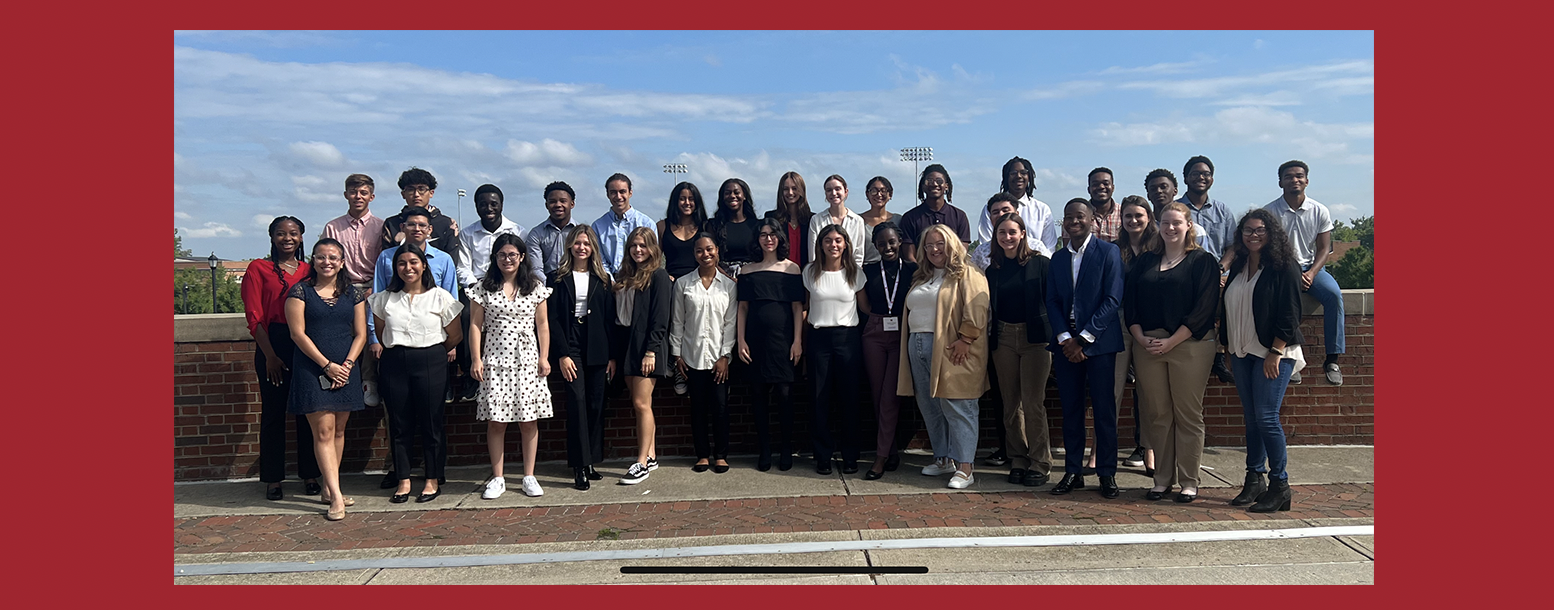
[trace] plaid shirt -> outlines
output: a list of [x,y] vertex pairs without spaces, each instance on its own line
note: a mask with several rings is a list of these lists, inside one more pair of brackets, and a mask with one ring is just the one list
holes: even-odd
[[1092,224],[1091,231],[1107,242],[1115,242],[1121,230],[1120,204],[1113,202],[1111,212],[1104,214],[1097,210],[1094,216],[1095,220]]

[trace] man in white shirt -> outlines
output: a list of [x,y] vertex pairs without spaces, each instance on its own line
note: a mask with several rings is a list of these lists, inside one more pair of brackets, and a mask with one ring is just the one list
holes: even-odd
[[[1003,178],[1000,187],[1003,191],[1018,198],[1015,208],[1027,225],[1027,237],[1030,248],[1050,258],[1059,241],[1059,229],[1053,221],[1050,206],[1034,198],[1034,172],[1030,161],[1017,156],[1007,161],[1002,170]],[[993,217],[985,207],[979,219],[978,240],[984,244],[993,242],[994,228],[992,224]]]
[[1339,355],[1345,353],[1344,312],[1342,294],[1337,282],[1324,268],[1331,249],[1331,232],[1334,227],[1329,210],[1326,206],[1306,196],[1305,191],[1309,183],[1309,167],[1302,161],[1292,159],[1279,167],[1279,182],[1283,195],[1266,206],[1279,220],[1289,238],[1302,272],[1301,279],[1302,289],[1322,303],[1324,311],[1324,343],[1327,354],[1323,367],[1326,380],[1333,385],[1342,385],[1343,380],[1337,361]]
[[[493,184],[484,184],[477,188],[472,200],[480,222],[459,233],[459,254],[456,258],[456,273],[459,284],[464,289],[459,298],[465,307],[461,316],[463,331],[468,337],[470,320],[469,293],[484,277],[490,263],[490,251],[497,236],[503,234],[522,236],[524,228],[503,215],[504,196],[501,190]],[[460,377],[463,389],[458,393],[459,400],[472,401],[477,395],[480,384],[467,376],[471,360],[467,341],[458,345],[458,365],[467,374]]]

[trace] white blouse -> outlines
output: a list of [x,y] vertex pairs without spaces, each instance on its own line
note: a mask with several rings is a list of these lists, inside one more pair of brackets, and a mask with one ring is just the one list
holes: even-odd
[[808,272],[801,274],[804,287],[809,291],[809,323],[816,328],[857,326],[859,322],[857,311],[858,306],[856,293],[864,288],[866,281],[864,273],[859,268],[852,284],[847,283],[844,270],[822,271],[817,279],[812,281]]
[[945,269],[936,269],[929,280],[912,288],[906,298],[908,330],[911,333],[925,332],[932,333],[936,331],[936,321],[938,293],[942,285],[945,273]]
[[374,316],[383,320],[384,324],[377,326],[382,336],[382,343],[386,348],[399,347],[424,348],[442,344],[447,338],[445,327],[460,315],[464,306],[452,295],[441,287],[435,287],[419,295],[415,295],[402,291],[393,292],[387,291],[374,293],[367,299]]
[[736,337],[737,312],[736,283],[721,273],[714,273],[714,281],[710,287],[704,287],[698,272],[692,272],[675,279],[673,289],[672,325],[669,339],[671,355],[683,358],[690,369],[710,370],[721,357],[732,355]]
[[[1228,352],[1237,357],[1255,356],[1261,358],[1268,356],[1272,348],[1261,344],[1257,336],[1253,311],[1253,294],[1256,282],[1265,269],[1260,268],[1257,272],[1250,275],[1243,273],[1239,275],[1227,286],[1225,294]],[[1296,371],[1303,369],[1306,363],[1300,345],[1287,345],[1283,350],[1282,358],[1294,360]]]
[[587,305],[587,300],[589,292],[589,283],[591,274],[587,272],[572,271],[575,293],[574,314],[576,318],[581,318],[588,314]]
[[[866,246],[870,241],[870,229],[860,215],[848,209],[840,225],[848,237],[856,265],[861,268],[865,264]],[[812,216],[809,226],[808,236],[811,241],[808,245],[813,248],[815,239],[826,226],[837,224],[831,215],[829,206]],[[819,258],[817,253],[812,258]]]

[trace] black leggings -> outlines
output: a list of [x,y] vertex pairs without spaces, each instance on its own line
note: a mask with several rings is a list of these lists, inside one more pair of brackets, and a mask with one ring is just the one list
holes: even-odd
[[[728,383],[715,383],[713,370],[686,369],[691,407],[691,422],[694,448],[698,459],[726,459],[728,454],[730,427],[727,399]],[[712,420],[713,445],[709,446],[708,438],[709,416]]]
[[447,384],[447,349],[440,344],[424,348],[392,347],[384,350],[380,363],[380,384],[382,399],[389,419],[395,471],[400,480],[410,479],[410,456],[417,434],[421,441],[427,478],[444,482],[447,451],[444,423],[444,395]]
[[[263,351],[256,347],[255,368],[260,385],[261,407],[260,438],[260,480],[265,483],[277,483],[285,480],[286,439],[285,432],[292,371],[288,368],[282,374],[282,385],[271,385],[266,372],[266,360]],[[316,461],[311,427],[304,415],[295,415],[298,477],[302,479],[317,479],[322,475]],[[278,359],[289,367],[292,360],[295,347],[286,324],[274,323],[266,326],[272,348]],[[303,382],[317,383],[315,379],[308,379]]]

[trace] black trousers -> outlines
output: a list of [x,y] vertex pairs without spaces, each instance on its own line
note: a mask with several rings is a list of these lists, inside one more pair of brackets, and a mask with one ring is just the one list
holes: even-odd
[[567,397],[567,445],[568,465],[573,468],[583,468],[603,461],[604,414],[606,380],[606,365],[592,366],[578,366],[575,381],[567,382],[563,379]]
[[444,482],[447,453],[443,396],[447,385],[447,349],[440,344],[424,348],[392,347],[384,350],[380,364],[380,392],[389,419],[395,472],[400,480],[410,479],[412,449],[416,438],[420,439],[427,478]]
[[[274,323],[267,326],[271,346],[278,359],[289,367],[282,373],[282,385],[271,384],[266,373],[266,359],[262,350],[256,347],[255,368],[260,385],[261,407],[260,438],[260,481],[267,483],[282,482],[285,478],[286,443],[285,438],[286,419],[292,373],[289,368],[295,347],[286,324]],[[311,427],[304,415],[294,415],[298,459],[297,468],[299,479],[319,479],[321,473],[316,460]],[[318,383],[314,378],[303,382]]]
[[829,461],[836,443],[831,436],[827,421],[834,393],[842,413],[840,448],[844,463],[856,463],[860,455],[858,436],[861,417],[858,394],[859,387],[864,383],[861,352],[861,334],[858,326],[814,328],[810,333],[806,353],[810,366],[813,388],[813,450],[816,461]]
[[[728,455],[730,424],[727,405],[728,383],[715,383],[713,370],[686,369],[691,407],[691,423],[694,448],[698,459],[726,459]],[[709,418],[713,441],[709,446],[708,438]]]
[[1062,406],[1066,474],[1080,474],[1084,459],[1085,435],[1085,391],[1088,386],[1095,429],[1096,474],[1103,476],[1115,476],[1117,464],[1117,412],[1114,389],[1115,353],[1092,356],[1079,363],[1071,363],[1060,351],[1053,354],[1053,365]]
[[791,389],[791,383],[754,383],[753,387],[755,394],[753,401],[753,414],[755,420],[759,453],[764,459],[771,455],[770,410],[771,402],[775,401],[779,412],[781,435],[780,456],[790,456],[793,451],[793,432],[795,428],[795,420]]

